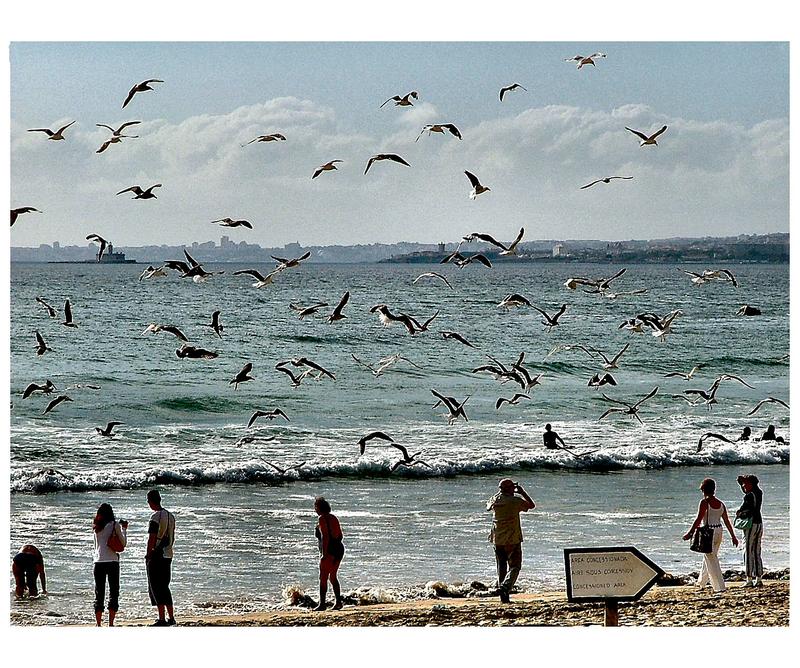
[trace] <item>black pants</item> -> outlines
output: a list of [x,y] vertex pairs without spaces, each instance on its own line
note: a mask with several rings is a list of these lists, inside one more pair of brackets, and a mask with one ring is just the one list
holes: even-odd
[[106,578],[108,581],[109,589],[108,610],[116,612],[119,608],[120,572],[120,564],[117,560],[107,562],[98,562],[94,563],[94,569],[95,595],[94,608],[95,612],[102,612],[104,609]]
[[154,557],[147,562],[148,589],[151,603],[153,606],[162,605],[173,605],[172,595],[169,586],[171,578],[171,563],[172,559]]

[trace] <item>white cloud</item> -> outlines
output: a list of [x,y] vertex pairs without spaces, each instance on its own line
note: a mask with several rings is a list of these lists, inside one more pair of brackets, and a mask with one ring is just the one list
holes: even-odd
[[[343,131],[333,109],[291,96],[237,108],[225,114],[192,116],[180,122],[148,121],[127,130],[141,138],[127,139],[98,155],[94,153],[109,132],[78,122],[65,142],[51,142],[12,121],[12,206],[33,205],[48,212],[34,223],[14,226],[12,244],[33,245],[60,237],[65,243],[84,239],[89,222],[121,245],[202,241],[219,235],[207,222],[225,215],[249,217],[257,228],[235,236],[272,246],[297,239],[305,243],[351,243],[406,240],[434,241],[455,239],[475,227],[509,239],[522,223],[527,225],[527,238],[621,238],[788,230],[788,119],[770,119],[749,128],[735,123],[669,117],[645,105],[629,104],[607,111],[566,106],[543,106],[468,126],[458,124],[465,139],[436,134],[413,141],[425,123],[447,121],[431,103],[419,102],[412,108],[385,109],[398,131],[385,135],[366,127],[356,132]],[[157,200],[132,202],[114,193],[137,182],[144,187],[161,182]],[[362,175],[368,156],[387,149],[400,153],[413,167],[384,162]],[[645,132],[669,125],[656,146],[641,147],[625,125]],[[465,168],[475,173],[493,190],[471,203]],[[578,190],[585,182],[611,174],[634,175],[634,180]],[[310,181],[315,167],[334,158],[344,160],[337,170]],[[245,144],[259,134],[284,133],[287,141]]]

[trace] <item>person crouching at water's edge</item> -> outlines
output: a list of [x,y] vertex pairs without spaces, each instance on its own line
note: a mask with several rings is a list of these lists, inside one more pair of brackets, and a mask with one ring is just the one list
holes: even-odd
[[337,517],[331,513],[331,506],[324,497],[320,496],[315,499],[314,509],[319,517],[317,526],[315,528],[315,535],[318,541],[320,555],[319,566],[319,593],[320,599],[315,611],[324,611],[326,607],[327,584],[329,579],[335,596],[334,610],[340,610],[343,606],[340,585],[337,575],[339,567],[345,551],[343,543],[343,533]]
[[510,603],[510,593],[520,573],[522,562],[522,534],[519,514],[535,508],[535,503],[521,486],[510,479],[502,479],[499,484],[499,491],[487,503],[487,511],[493,511],[493,524],[489,539],[494,546],[496,560],[500,601],[504,603]]
[[43,595],[47,595],[46,584],[46,577],[42,553],[33,544],[26,544],[20,548],[19,552],[14,556],[12,564],[12,572],[15,579],[15,595],[17,599],[22,599],[27,588],[29,597],[35,597],[39,595],[37,587],[37,575],[41,581]]

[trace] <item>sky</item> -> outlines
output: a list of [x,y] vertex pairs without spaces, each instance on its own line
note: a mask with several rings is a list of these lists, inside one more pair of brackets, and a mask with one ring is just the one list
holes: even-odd
[[[41,243],[86,244],[85,235],[96,232],[120,247],[216,240],[223,234],[263,246],[447,241],[478,230],[509,241],[524,226],[526,239],[633,239],[780,232],[789,230],[789,48],[787,42],[595,42],[299,42],[12,42],[10,46],[11,207],[34,206],[44,213],[23,215],[11,231],[12,246],[35,246]],[[117,124],[133,120],[143,121],[126,132],[138,135],[95,154],[109,133],[95,123]],[[157,199],[142,201],[114,193],[133,185],[157,184]],[[151,78],[164,79],[153,91],[137,94],[124,110],[120,106],[132,84]],[[455,123],[464,140],[445,134],[419,135],[424,124]],[[657,146],[642,147],[626,126],[649,134],[668,124]],[[369,156],[388,152],[400,154],[412,167],[382,161],[363,174]],[[472,172],[492,190],[471,201],[465,170]],[[225,230],[210,222],[223,217],[249,220],[255,229]],[[581,69],[563,59],[597,51],[608,55]],[[59,143],[29,128],[57,128],[76,119]],[[420,96],[410,108],[382,102],[413,90]],[[580,186],[609,174],[635,177],[582,190]],[[310,180],[316,166],[340,158],[339,169]],[[286,141],[244,145],[259,134],[285,134]],[[509,92],[501,104],[498,89],[515,82],[528,89]]]

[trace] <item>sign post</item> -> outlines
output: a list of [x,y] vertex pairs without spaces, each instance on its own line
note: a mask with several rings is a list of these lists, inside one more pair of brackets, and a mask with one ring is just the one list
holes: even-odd
[[591,548],[564,548],[567,594],[568,602],[605,602],[605,626],[618,626],[618,602],[623,601],[635,601],[645,594],[665,572],[635,547],[595,547]]

